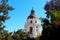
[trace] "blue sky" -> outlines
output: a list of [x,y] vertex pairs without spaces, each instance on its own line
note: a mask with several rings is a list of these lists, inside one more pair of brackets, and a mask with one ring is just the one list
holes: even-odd
[[[15,30],[15,31],[19,29],[24,29],[24,24],[25,24],[25,22],[26,22],[27,18],[30,13],[30,12],[33,6],[34,9],[35,10],[35,13],[38,16],[38,19],[39,17],[45,17],[46,15],[44,14],[45,13],[44,7],[46,3],[46,1],[49,1],[49,0],[9,0],[8,3],[10,6],[14,7],[16,9],[12,11],[9,11],[9,16],[10,16],[10,19],[7,20],[7,21],[5,22],[6,27],[5,28],[7,30],[11,32]],[[40,29],[41,29],[41,26]],[[40,21],[39,21],[40,22]],[[41,24],[41,23],[40,23]]]

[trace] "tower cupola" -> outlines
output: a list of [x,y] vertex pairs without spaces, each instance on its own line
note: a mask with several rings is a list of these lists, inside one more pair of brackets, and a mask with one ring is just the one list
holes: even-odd
[[36,14],[35,16],[35,11],[32,9],[30,14],[27,19],[30,19],[37,18]]
[[35,38],[39,36],[40,34],[40,28],[39,30],[40,26],[38,21],[38,17],[35,15],[35,11],[32,9],[29,16],[28,15],[27,20],[25,24],[25,32],[27,32],[29,37],[31,38]]

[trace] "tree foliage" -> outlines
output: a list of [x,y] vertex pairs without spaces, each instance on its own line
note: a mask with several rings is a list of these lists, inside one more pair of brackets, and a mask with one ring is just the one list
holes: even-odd
[[46,4],[44,8],[46,11],[45,15],[46,13],[46,18],[41,18],[42,22],[43,22],[42,27],[43,27],[42,36],[39,38],[42,40],[53,40],[60,39],[59,36],[60,36],[59,32],[60,34],[60,5],[57,5],[60,4],[60,3],[57,2],[59,1],[60,2],[59,0],[54,0],[55,1],[51,0],[50,2],[46,3]]
[[1,0],[0,9],[0,33],[5,27],[4,22],[11,17],[8,16],[8,12],[14,9],[14,8],[10,6],[7,4],[8,0]]

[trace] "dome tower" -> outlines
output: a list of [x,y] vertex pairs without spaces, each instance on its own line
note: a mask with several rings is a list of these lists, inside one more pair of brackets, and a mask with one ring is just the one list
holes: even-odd
[[30,38],[34,38],[39,36],[40,34],[40,26],[38,20],[38,18],[35,14],[35,12],[32,8],[31,13],[30,15],[29,15],[25,24],[25,32],[28,32]]

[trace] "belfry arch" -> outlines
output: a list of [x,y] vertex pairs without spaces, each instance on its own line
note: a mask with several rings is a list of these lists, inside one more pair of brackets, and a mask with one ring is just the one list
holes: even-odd
[[32,33],[33,27],[31,25],[30,29],[30,33]]

